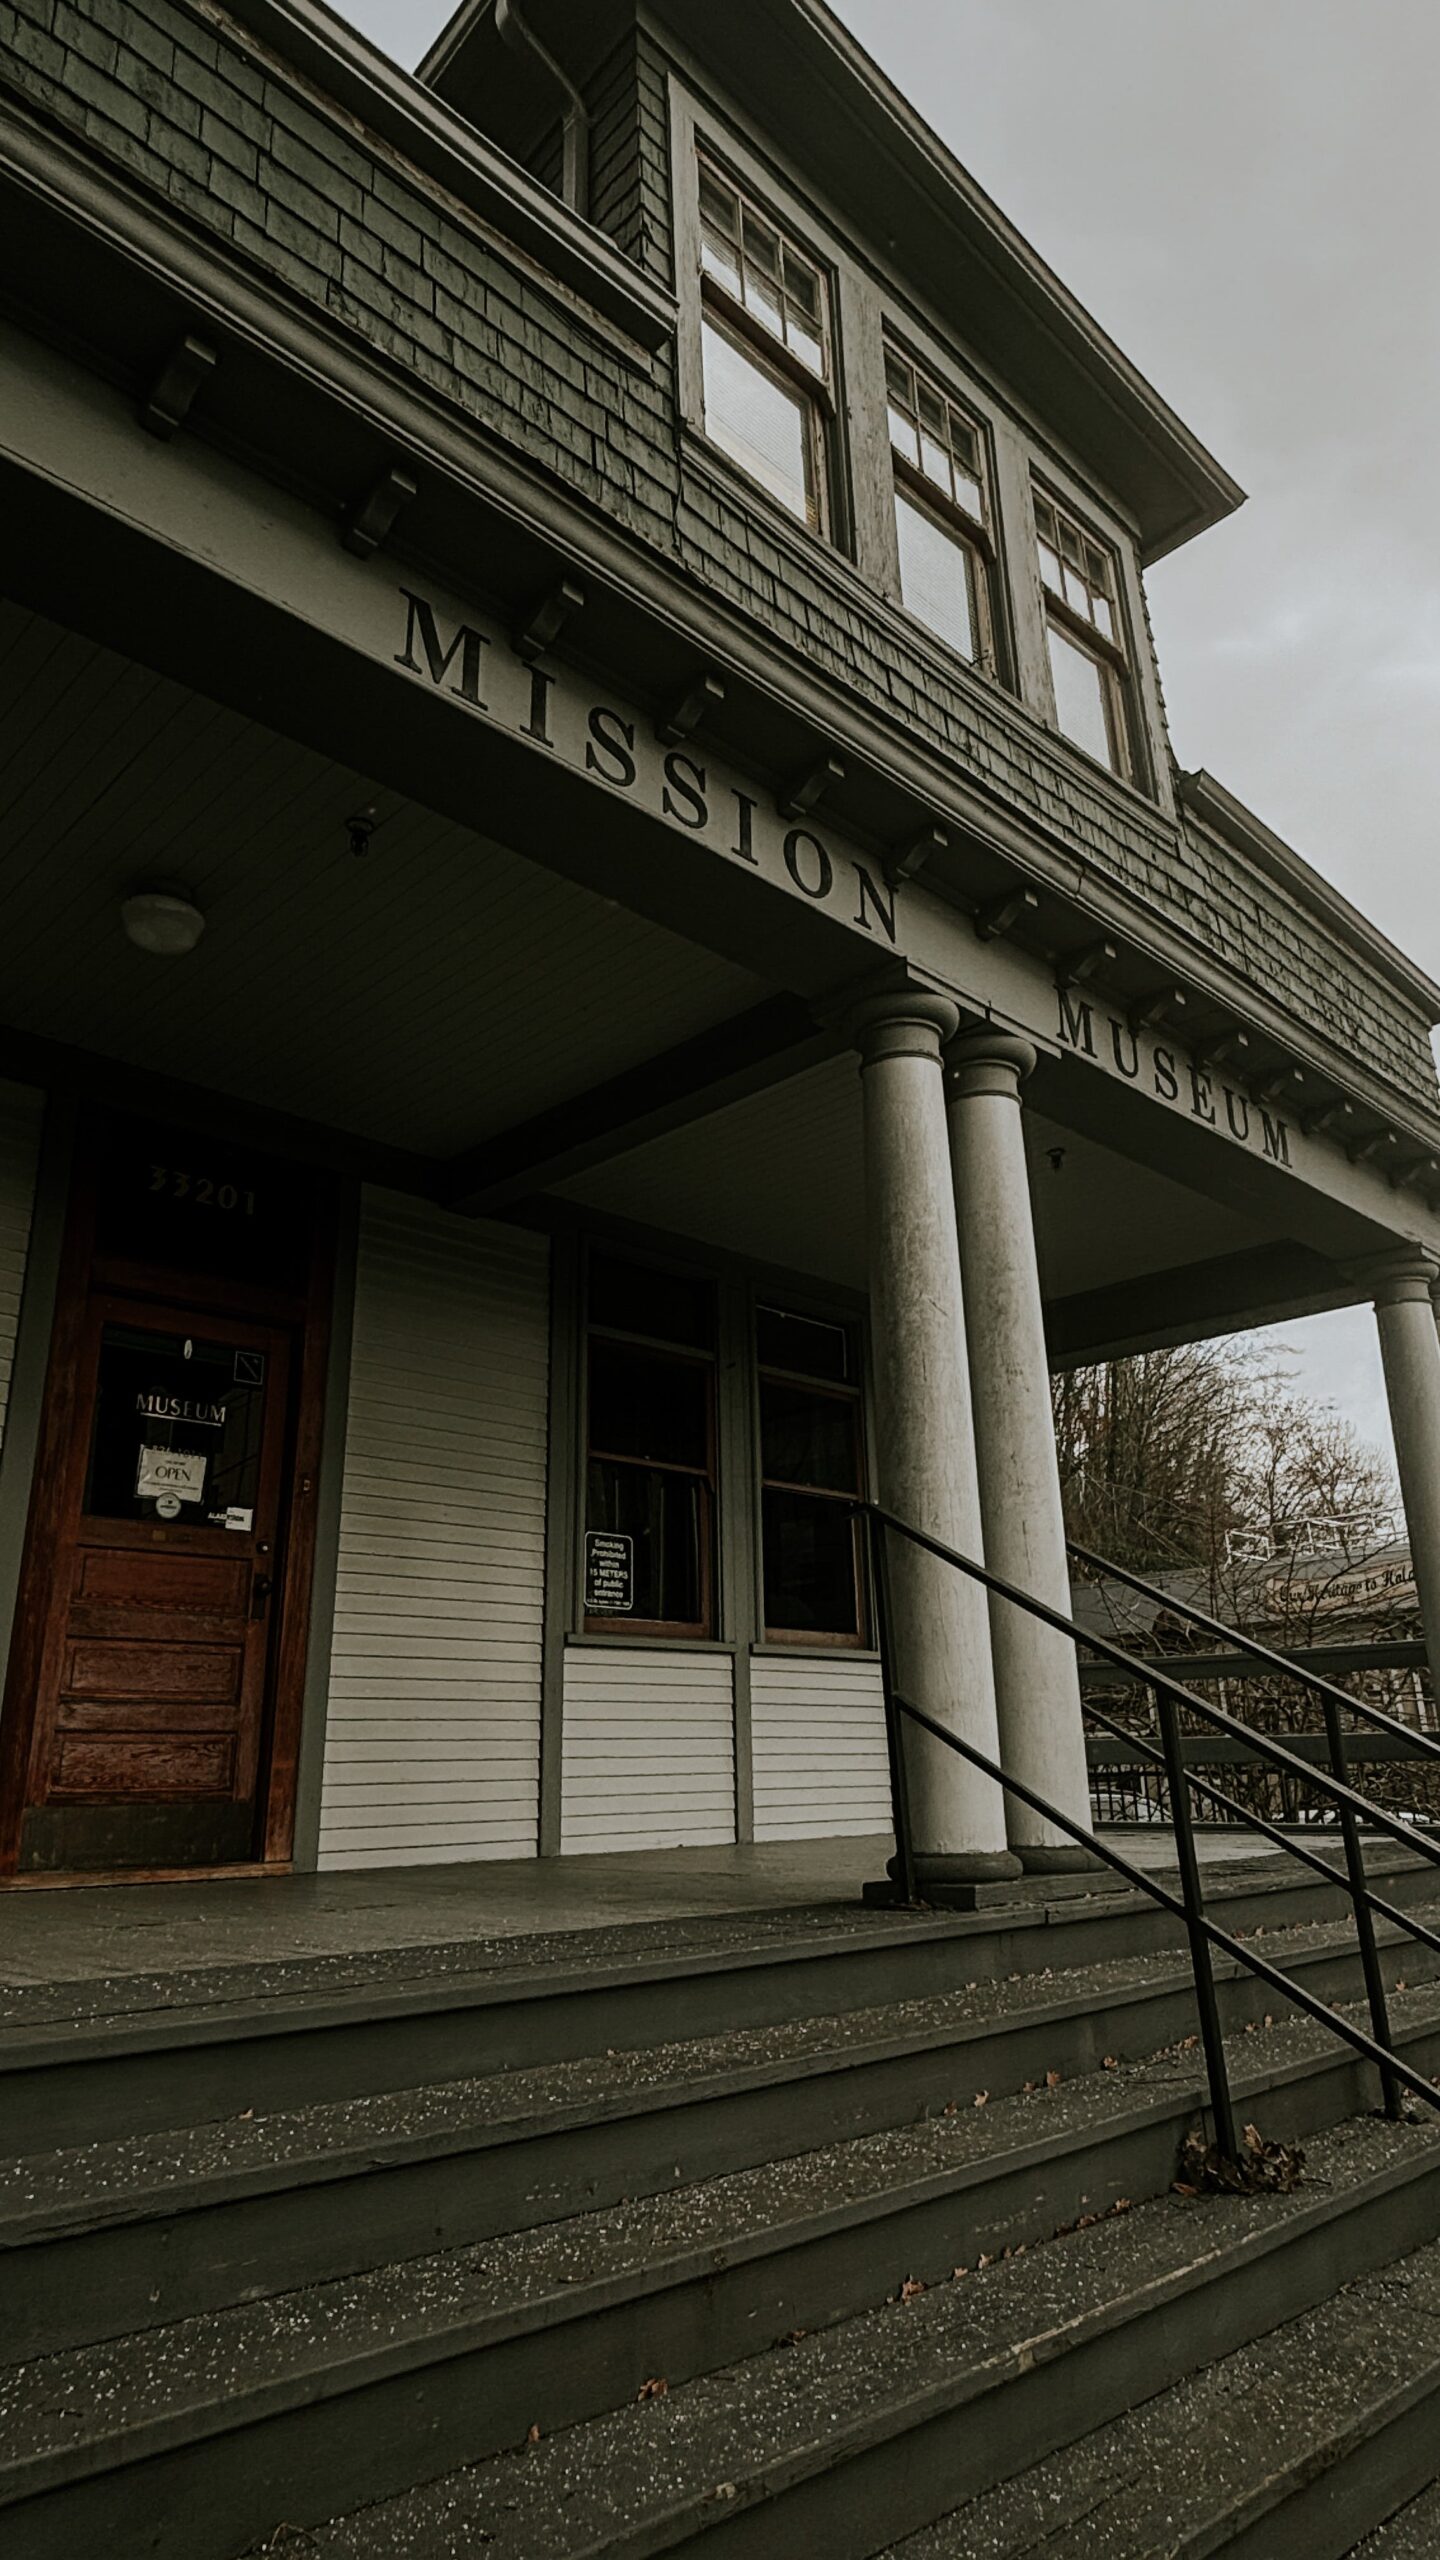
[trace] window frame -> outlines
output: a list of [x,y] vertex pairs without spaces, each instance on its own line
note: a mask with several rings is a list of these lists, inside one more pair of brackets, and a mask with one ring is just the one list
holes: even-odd
[[[752,1299],[750,1338],[755,1454],[756,1624],[761,1645],[789,1650],[866,1652],[873,1649],[873,1608],[859,1514],[850,1514],[855,1604],[855,1631],[774,1628],[768,1619],[765,1568],[765,1502],[770,1491],[845,1505],[864,1498],[868,1477],[867,1444],[867,1365],[860,1321],[758,1291]],[[762,1386],[771,1381],[846,1404],[854,1416],[855,1489],[847,1494],[766,1474]],[[767,1312],[796,1317],[843,1331],[851,1347],[857,1373],[852,1382],[825,1380],[760,1357],[759,1320]]]
[[[1036,479],[1031,487],[1035,569],[1040,591],[1046,639],[1046,664],[1056,735],[1113,778],[1138,786],[1140,775],[1135,730],[1135,670],[1126,639],[1126,607],[1120,556],[1116,543],[1098,533],[1048,485]],[[1106,763],[1060,725],[1049,646],[1051,625],[1101,669],[1103,710],[1114,759]],[[1083,552],[1098,554],[1108,575],[1108,587],[1097,588],[1086,564],[1082,577],[1092,593],[1104,593],[1116,628],[1112,636],[1047,583],[1041,559],[1042,549],[1051,551],[1067,566],[1062,538],[1052,541],[1042,528],[1042,512],[1047,510],[1059,536],[1063,527],[1075,536]]]
[[[686,1643],[718,1641],[719,1568],[717,1551],[721,1525],[721,1491],[719,1479],[720,1289],[715,1274],[683,1273],[710,1291],[717,1335],[710,1348],[682,1344],[640,1330],[595,1321],[591,1316],[590,1258],[587,1253],[581,1314],[581,1367],[582,1399],[579,1481],[579,1584],[577,1622],[581,1637],[629,1636]],[[585,1605],[585,1541],[589,1528],[589,1470],[594,1462],[685,1478],[701,1487],[701,1530],[698,1579],[701,1614],[696,1621],[643,1618],[632,1612],[609,1616],[588,1611]],[[591,1344],[597,1340],[642,1352],[672,1365],[698,1369],[706,1378],[704,1467],[693,1467],[679,1461],[642,1459],[596,1446],[591,1433]],[[668,1267],[605,1245],[598,1248],[611,1259],[660,1272]]]
[[[711,145],[706,135],[696,128],[691,150],[701,343],[699,349],[699,425],[708,445],[787,521],[834,545],[838,540],[837,435],[839,420],[835,276],[830,262],[815,253]],[[816,508],[799,514],[761,480],[714,435],[705,391],[703,334],[707,320],[763,373],[801,399],[806,420],[806,441]],[[702,189],[706,175],[733,196],[740,211],[742,262],[744,217],[747,212],[774,234],[783,254],[788,248],[816,280],[820,305],[820,341],[825,371],[818,373],[758,319],[742,297],[736,297],[706,267]]]
[[[998,681],[1000,675],[997,598],[1002,556],[995,524],[997,508],[994,461],[989,427],[970,405],[955,396],[939,370],[914,352],[906,341],[884,321],[881,334],[881,360],[885,399],[884,429],[893,485],[967,554],[970,567],[969,584],[976,643],[975,655],[969,656],[924,619],[905,600],[897,537],[897,599],[910,621],[972,671]],[[920,465],[896,447],[890,425],[892,404],[889,368],[891,359],[909,369],[914,387],[917,443],[922,433],[920,395],[922,388],[933,393],[974,438],[979,468],[976,477],[984,513],[974,518],[953,494],[947,495]]]

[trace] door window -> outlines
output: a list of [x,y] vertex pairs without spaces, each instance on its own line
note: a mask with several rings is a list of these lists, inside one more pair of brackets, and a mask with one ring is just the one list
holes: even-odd
[[258,1494],[267,1355],[262,1348],[108,1322],[101,1335],[96,1402],[84,1501],[87,1516],[128,1521],[155,1521],[251,1533]]

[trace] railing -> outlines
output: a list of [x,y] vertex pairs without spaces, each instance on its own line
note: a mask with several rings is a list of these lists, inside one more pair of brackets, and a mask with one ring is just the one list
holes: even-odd
[[[1308,1675],[1324,1706],[1330,1769],[1325,1772],[1196,1694],[1156,1661],[1140,1658],[872,1502],[853,1506],[866,1525],[876,1630],[882,1668],[899,1887],[905,1901],[918,1900],[903,1724],[926,1731],[1183,1923],[1189,1948],[1217,2149],[1227,2160],[1240,2158],[1214,1973],[1213,1951],[1218,1948],[1377,2067],[1387,2116],[1400,2118],[1404,2088],[1440,2111],[1440,2089],[1394,2049],[1375,1925],[1377,1915],[1438,1954],[1440,1935],[1373,1889],[1366,1878],[1359,1826],[1369,1824],[1440,1869],[1440,1846],[1358,1794],[1349,1782],[1343,1710],[1425,1743],[1440,1759],[1440,1743],[1416,1734],[1317,1675]],[[1160,1742],[1134,1735],[1090,1704],[1089,1718],[1165,1772],[1181,1891],[1177,1894],[902,1692],[895,1677],[890,1539],[898,1538],[1112,1663],[1155,1694]],[[1192,1789],[1350,1896],[1370,2022],[1369,2034],[1210,1918],[1205,1909],[1191,1798]],[[1341,1868],[1225,1793],[1188,1763],[1180,1719],[1182,1708],[1274,1766],[1321,1790],[1337,1807],[1344,1856]],[[1284,1657],[1197,1612],[1181,1611],[1240,1651],[1297,1676]],[[1137,1590],[1175,1607],[1138,1576],[1120,1573]],[[1102,1561],[1073,1546],[1071,1552],[1092,1566]]]

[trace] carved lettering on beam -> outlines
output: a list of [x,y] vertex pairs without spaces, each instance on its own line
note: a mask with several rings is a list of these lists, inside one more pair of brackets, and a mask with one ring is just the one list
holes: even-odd
[[718,676],[707,673],[697,678],[655,722],[655,735],[665,744],[678,744],[689,738],[709,715],[718,710],[725,700],[725,685]]
[[360,557],[370,557],[388,538],[401,512],[418,494],[416,481],[404,470],[393,467],[381,473],[363,498],[346,512],[341,537],[345,548]]
[[974,919],[974,927],[978,937],[983,940],[1002,938],[1010,934],[1019,922],[1038,913],[1039,902],[1038,893],[1022,887],[990,902],[978,910]]
[[550,590],[513,634],[513,645],[517,654],[529,664],[552,648],[567,623],[586,603],[585,588],[577,581],[566,577]]
[[176,345],[155,381],[141,412],[142,423],[156,436],[167,441],[187,417],[197,395],[219,366],[219,352],[199,337],[187,334]]
[[777,809],[786,817],[801,819],[811,814],[830,791],[845,781],[846,769],[842,761],[833,755],[826,755],[818,760],[797,778],[783,795],[777,795]]

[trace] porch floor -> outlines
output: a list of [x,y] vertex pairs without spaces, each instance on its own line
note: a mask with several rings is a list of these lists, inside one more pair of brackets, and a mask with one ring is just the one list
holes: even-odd
[[[865,1881],[881,1876],[893,1844],[889,1834],[744,1845],[415,1866],[310,1874],[11,1891],[0,1898],[0,1987],[7,1989],[226,1967],[362,1956],[640,1924],[859,1904]],[[1171,1865],[1171,1833],[1156,1828],[1102,1834],[1138,1867]],[[1279,1855],[1251,1835],[1217,1830],[1199,1838],[1207,1862]]]

